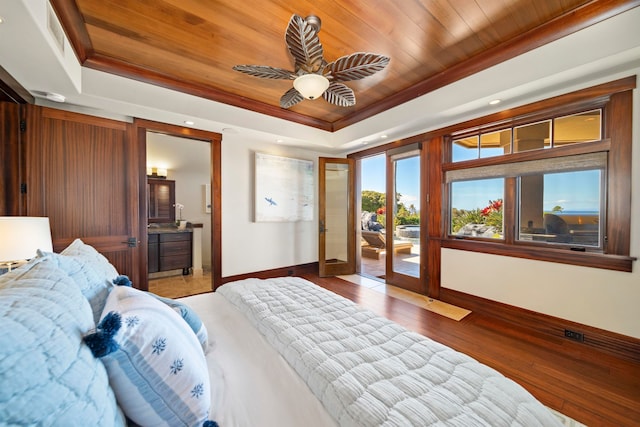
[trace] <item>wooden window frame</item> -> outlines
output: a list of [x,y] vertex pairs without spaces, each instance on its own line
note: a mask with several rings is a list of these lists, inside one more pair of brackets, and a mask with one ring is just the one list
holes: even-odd
[[[632,93],[636,86],[636,75],[626,78],[499,113],[448,128],[444,137],[445,143],[442,166],[443,176],[442,247],[447,248],[606,269],[631,272],[634,259],[630,255],[631,186],[632,116]],[[531,160],[535,160],[601,151],[608,152],[606,187],[607,208],[605,214],[606,221],[603,252],[576,252],[567,248],[541,246],[514,240],[517,212],[512,203],[504,210],[505,239],[498,241],[490,239],[461,239],[449,235],[449,187],[443,179],[447,171]],[[451,163],[451,141],[463,136],[498,128],[518,125],[574,113],[594,108],[603,108],[603,140],[554,148],[549,150],[532,150],[501,156]],[[506,178],[505,183],[505,200],[517,201],[516,178]]]

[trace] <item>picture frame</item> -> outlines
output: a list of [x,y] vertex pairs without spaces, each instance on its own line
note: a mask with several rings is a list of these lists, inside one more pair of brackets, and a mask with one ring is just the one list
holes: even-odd
[[314,217],[314,161],[280,156],[255,152],[255,201],[254,218],[255,222],[286,222],[311,221]]

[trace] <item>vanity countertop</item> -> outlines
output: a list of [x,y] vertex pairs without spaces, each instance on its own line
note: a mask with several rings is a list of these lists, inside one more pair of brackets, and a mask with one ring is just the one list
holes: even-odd
[[191,227],[183,228],[185,229],[180,229],[175,226],[166,226],[168,225],[157,226],[151,225],[148,229],[148,234],[154,234],[177,233],[192,233],[193,231]]

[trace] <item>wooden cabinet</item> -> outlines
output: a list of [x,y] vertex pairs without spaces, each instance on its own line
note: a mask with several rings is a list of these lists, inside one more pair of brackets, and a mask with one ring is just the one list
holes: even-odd
[[148,219],[148,223],[170,223],[175,222],[175,181],[171,180],[147,178],[147,185]]
[[160,271],[159,268],[159,234],[148,234],[148,272],[152,273]]
[[166,233],[157,233],[149,234],[149,246],[148,250],[149,258],[148,263],[149,269],[149,273],[161,271],[166,271],[178,269],[182,269],[185,275],[189,273],[189,270],[192,266],[192,232],[168,232]]

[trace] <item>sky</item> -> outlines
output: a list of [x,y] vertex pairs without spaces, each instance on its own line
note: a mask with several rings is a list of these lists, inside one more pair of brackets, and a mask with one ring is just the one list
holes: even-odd
[[[561,206],[565,212],[578,211],[599,211],[600,190],[600,171],[581,171],[545,175],[543,210],[550,211],[556,206]],[[459,182],[454,185],[455,190],[452,199],[452,206],[460,209],[468,209],[483,208],[492,200],[503,198],[503,188],[502,179],[492,179],[479,182]],[[412,204],[420,211],[419,191],[419,160],[417,156],[399,161],[397,175],[397,190],[402,196],[401,201],[407,206]],[[371,190],[385,193],[385,155],[376,155],[362,160],[362,190]]]
[[[398,160],[397,171],[397,179],[396,186],[397,192],[401,194],[401,202],[408,208],[412,203],[418,212],[420,209],[419,195],[420,193],[419,173],[419,156]],[[362,162],[362,190],[369,190],[386,193],[385,184],[385,154],[365,158]]]

